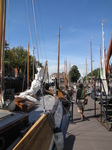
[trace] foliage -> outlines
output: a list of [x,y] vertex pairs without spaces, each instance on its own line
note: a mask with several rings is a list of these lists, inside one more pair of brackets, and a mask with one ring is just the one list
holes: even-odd
[[[99,74],[100,70],[98,67],[97,69],[93,70],[93,76],[95,79],[100,78],[100,72]],[[87,73],[88,78],[90,76],[91,78],[91,72],[88,74]],[[86,75],[84,78],[84,82],[86,79]]]
[[24,48],[20,46],[16,48],[15,47],[10,50],[6,50],[5,53],[5,61],[9,63],[11,68],[17,68],[19,72],[21,68],[22,72],[24,70],[25,62],[27,58],[27,52],[28,51],[24,50]]
[[[18,69],[18,73],[19,73],[21,69],[21,73],[24,74],[24,73],[27,74],[27,50],[26,50],[21,46],[18,47],[13,47],[11,50],[7,48],[5,48],[5,54],[4,61],[6,76],[7,74],[7,70],[11,72],[12,69],[16,68]],[[33,64],[32,66],[33,62],[33,56],[29,55],[29,75],[30,77],[32,76]],[[39,62],[38,61],[39,66],[41,66],[43,65]],[[36,72],[36,68],[34,71]],[[8,46],[8,45],[9,44],[5,45]]]
[[73,82],[78,82],[76,81],[80,78],[81,74],[80,74],[78,69],[77,66],[73,65],[69,73],[70,77],[70,81]]

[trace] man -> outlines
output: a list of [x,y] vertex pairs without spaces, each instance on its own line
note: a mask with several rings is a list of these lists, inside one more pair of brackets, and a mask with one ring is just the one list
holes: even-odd
[[83,89],[83,85],[82,82],[79,86],[79,89],[77,90],[76,97],[76,103],[78,107],[78,112],[80,112],[82,122],[84,119],[84,114],[83,116],[84,110],[84,106],[85,108],[84,101],[84,100],[87,95],[87,91],[85,91],[84,87]]

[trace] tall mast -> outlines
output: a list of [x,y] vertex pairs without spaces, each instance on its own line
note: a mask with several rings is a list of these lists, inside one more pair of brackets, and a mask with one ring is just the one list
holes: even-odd
[[[90,45],[91,55],[91,88],[93,85],[93,77],[92,64],[92,41],[90,41]],[[93,38],[92,36],[91,38]]]
[[105,61],[105,56],[104,43],[104,35],[103,22],[106,20],[102,20],[102,47],[103,59],[103,78],[106,79],[106,75],[105,68],[106,68]]
[[103,22],[106,20],[102,20],[102,46],[103,60],[103,86],[104,84],[106,94],[108,94],[108,87],[106,77],[106,61],[105,56],[104,43],[104,35]]
[[70,61],[69,66],[68,79],[68,86],[70,86],[70,72],[71,66],[71,62]]
[[59,70],[60,58],[60,32],[61,26],[59,26],[59,30],[58,41],[58,63],[57,76],[57,81],[59,87],[60,81],[59,74]]
[[27,59],[27,89],[29,86],[29,44],[28,42],[28,46]]
[[87,83],[87,55],[86,57],[86,85]]
[[[6,0],[0,0],[0,94],[2,94],[2,92],[4,89],[4,81],[3,83],[4,77],[4,52],[5,38],[5,26],[6,12]],[[1,101],[1,97],[0,99]]]
[[66,61],[66,86],[67,84],[68,79],[67,72],[67,59]]
[[33,81],[34,79],[34,49],[33,51]]
[[65,59],[64,61],[64,89],[66,89],[65,79],[66,81],[65,77],[66,79],[65,70]]
[[46,60],[44,68],[43,76],[43,80],[42,81],[44,82],[46,70],[47,68],[47,60]]
[[67,81],[67,61],[65,59],[64,64],[64,89],[66,89]]

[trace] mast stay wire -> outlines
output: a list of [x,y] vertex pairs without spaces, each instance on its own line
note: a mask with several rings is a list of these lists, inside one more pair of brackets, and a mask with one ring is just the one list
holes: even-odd
[[[37,20],[35,19],[36,22],[36,26],[37,26],[37,33],[38,33],[38,49],[39,49],[39,59],[42,58],[42,53],[41,53],[41,44],[40,44],[41,42],[40,42],[41,41],[39,36],[39,32],[38,32],[38,23]],[[38,10],[38,8],[37,9],[34,8],[34,12],[35,12],[35,18],[38,18],[37,16],[36,10]],[[39,15],[40,16],[40,14]],[[35,4],[35,3],[34,3]],[[34,6],[35,6],[35,5]],[[40,12],[39,12],[40,13]],[[39,18],[40,19],[40,18]]]
[[8,42],[10,48],[10,9],[9,4],[9,0],[8,1]]
[[34,24],[35,32],[36,40],[37,52],[38,62],[39,60],[39,53],[38,48],[37,35],[36,24],[35,15],[34,4],[33,0],[32,1],[33,12]]
[[43,41],[44,45],[45,57],[47,61],[46,53],[45,44],[45,40],[43,34],[43,28],[41,16],[40,5],[39,0],[38,1],[39,12],[40,20],[41,28]]
[[31,29],[29,16],[28,4],[27,0],[26,1],[27,13],[28,19],[28,23],[29,27],[30,37],[32,48],[33,49],[34,49],[32,40]]
[[[34,52],[35,54],[35,49],[32,38],[31,30],[30,21],[29,12],[28,5],[28,1],[26,0],[27,13],[28,19],[28,23],[29,27],[30,37],[32,49]],[[34,64],[35,67],[36,72],[37,71],[36,66],[36,62],[34,61],[35,66]]]
[[[8,42],[7,42],[9,46],[8,45],[10,51],[10,7],[9,3],[10,5],[9,0],[8,1],[8,11],[7,9],[8,15]],[[9,64],[11,62],[10,52],[9,55],[9,60],[10,62],[8,62],[8,71],[10,79],[9,78],[9,82],[8,85],[9,83],[9,88],[11,88],[11,76]],[[4,65],[4,67],[5,67],[5,66]]]

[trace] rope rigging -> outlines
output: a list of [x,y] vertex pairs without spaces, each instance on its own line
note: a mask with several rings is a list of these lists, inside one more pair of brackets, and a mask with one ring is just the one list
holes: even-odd
[[36,32],[37,33],[36,27],[36,23],[35,16],[34,4],[33,0],[32,1],[33,12],[34,24],[35,30],[36,42],[37,50],[38,60],[39,62],[39,56],[38,47],[37,36]]
[[29,16],[28,4],[27,0],[26,0],[27,12],[28,19],[28,23],[29,27],[30,37],[32,48],[33,49],[34,48],[32,40],[31,29]]

